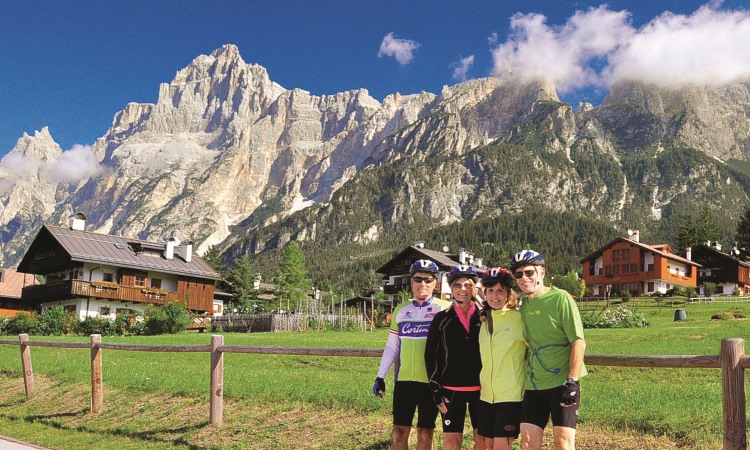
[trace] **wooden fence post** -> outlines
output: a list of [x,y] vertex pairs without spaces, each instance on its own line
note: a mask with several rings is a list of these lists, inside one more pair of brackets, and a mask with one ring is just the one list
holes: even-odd
[[224,344],[224,335],[212,335],[211,340],[211,377],[210,382],[211,386],[210,401],[210,424],[219,426],[223,424],[223,352],[219,351],[218,347]]
[[740,359],[744,354],[744,339],[722,339],[720,356],[722,375],[723,401],[723,450],[745,450],[747,446],[746,413],[746,396],[744,384],[744,370],[740,363]]
[[97,334],[90,335],[91,353],[91,412],[96,414],[102,411],[103,403],[103,381],[102,358],[102,351],[98,344],[101,344],[101,335]]
[[34,395],[34,381],[31,358],[30,349],[29,345],[27,344],[28,338],[28,334],[19,334],[19,341],[24,382],[27,400],[31,400]]

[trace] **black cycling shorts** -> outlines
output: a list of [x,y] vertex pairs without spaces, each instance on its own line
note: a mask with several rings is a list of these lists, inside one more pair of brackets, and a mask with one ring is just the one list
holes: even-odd
[[480,391],[456,391],[445,389],[445,396],[450,401],[446,405],[448,410],[446,414],[441,414],[443,428],[443,432],[463,432],[467,407],[468,405],[469,414],[473,429],[478,427],[479,420],[479,403]]
[[396,425],[411,427],[415,413],[418,409],[418,416],[417,427],[429,429],[434,429],[438,411],[436,406],[433,401],[432,394],[427,383],[411,381],[396,381],[394,386],[393,395],[393,424]]
[[498,438],[517,438],[520,433],[521,412],[522,402],[507,402],[491,403],[480,401],[480,417],[478,431],[480,436],[491,439]]
[[575,429],[576,427],[580,402],[580,396],[578,403],[572,406],[564,407],[560,405],[561,392],[564,386],[543,390],[526,390],[523,398],[521,422],[535,425],[543,429],[545,428],[551,415],[553,426],[561,426]]

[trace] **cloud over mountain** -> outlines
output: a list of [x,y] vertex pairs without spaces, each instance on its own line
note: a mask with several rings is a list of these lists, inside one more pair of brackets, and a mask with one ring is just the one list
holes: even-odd
[[720,11],[712,4],[707,4],[689,16],[666,12],[638,29],[632,25],[630,13],[626,11],[612,11],[605,5],[576,13],[562,26],[548,25],[546,16],[539,14],[516,14],[511,19],[509,39],[492,50],[495,75],[502,78],[541,79],[554,83],[562,93],[582,88],[609,86],[618,81],[626,79],[652,83],[666,87],[675,87],[686,84],[717,85],[750,77],[750,28],[750,10]]

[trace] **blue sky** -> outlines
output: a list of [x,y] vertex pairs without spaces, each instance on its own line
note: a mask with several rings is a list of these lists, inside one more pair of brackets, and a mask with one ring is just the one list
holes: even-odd
[[[318,96],[365,87],[378,101],[392,93],[434,92],[465,79],[488,76],[503,64],[512,64],[516,73],[534,72],[531,55],[566,53],[566,60],[547,64],[556,84],[564,87],[560,96],[569,103],[585,100],[599,103],[609,80],[635,72],[660,73],[622,52],[616,57],[630,62],[616,65],[607,77],[598,73],[606,57],[613,58],[612,43],[601,43],[606,49],[585,47],[595,40],[582,38],[582,30],[610,20],[613,39],[636,41],[633,36],[645,34],[644,40],[658,39],[671,25],[655,26],[655,17],[669,23],[665,10],[684,18],[694,17],[700,7],[725,12],[738,12],[743,31],[750,0],[714,2],[682,1],[609,1],[604,8],[602,2],[518,1],[297,1],[123,1],[32,1],[0,3],[0,156],[10,151],[25,131],[30,134],[48,125],[53,138],[67,151],[75,144],[90,145],[109,128],[113,115],[130,102],[155,103],[160,83],[171,81],[176,72],[201,54],[208,54],[225,43],[237,44],[244,61],[266,66],[272,79],[286,88],[302,88]],[[739,48],[750,46],[750,40],[733,40]],[[584,13],[579,17],[584,26],[572,20],[577,10]],[[565,44],[567,38],[577,42],[577,46]],[[737,68],[740,77],[747,68]],[[567,54],[570,48],[584,48]]]

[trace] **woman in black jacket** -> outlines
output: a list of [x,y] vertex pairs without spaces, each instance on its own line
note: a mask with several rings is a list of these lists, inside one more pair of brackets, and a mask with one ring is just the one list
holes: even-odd
[[430,383],[436,405],[441,414],[443,429],[443,449],[461,449],[466,411],[468,406],[474,437],[474,450],[481,449],[483,441],[477,433],[480,389],[479,374],[481,370],[481,360],[478,340],[480,325],[476,282],[478,278],[473,266],[460,265],[453,268],[448,275],[448,282],[451,289],[453,305],[450,309],[436,313],[430,328],[426,343],[425,362]]

